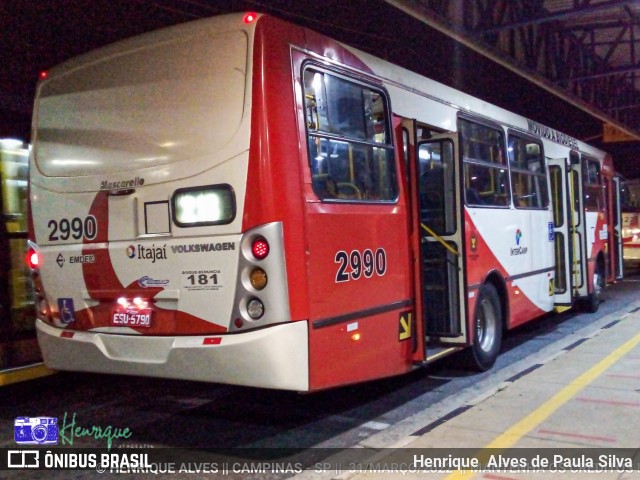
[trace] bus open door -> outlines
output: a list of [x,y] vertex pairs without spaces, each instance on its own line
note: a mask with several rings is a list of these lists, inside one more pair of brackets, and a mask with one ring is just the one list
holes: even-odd
[[[574,260],[579,259],[579,249],[576,241],[574,241],[576,214],[574,210],[575,202],[571,201],[569,186],[569,167],[565,158],[547,159],[550,182],[550,191],[552,202],[554,226],[555,274],[554,296],[555,300],[555,310],[560,312],[572,308],[573,289],[574,281],[580,278],[579,270],[580,262]],[[578,249],[578,256],[574,254],[574,249]]]
[[623,277],[624,268],[623,267],[623,246],[622,223],[622,178],[618,175],[613,176],[612,207],[611,211],[613,216],[613,225],[614,237],[613,241],[614,253],[614,264],[615,280],[621,280]]
[[556,261],[555,290],[555,303],[557,312],[572,307],[577,300],[581,302],[587,311],[594,312],[598,309],[601,292],[605,282],[607,260],[604,255],[607,249],[612,249],[607,218],[610,213],[610,205],[604,200],[600,168],[599,162],[571,151],[568,163],[564,158],[548,160],[554,215],[554,226]]
[[[451,351],[465,346],[468,341],[466,322],[466,307],[464,287],[462,205],[457,162],[458,134],[423,134],[428,130],[416,125],[414,121],[405,120],[404,124],[409,140],[409,172],[412,196],[413,249],[415,258],[415,297],[417,321],[424,333],[425,361],[432,361]],[[424,140],[419,138],[426,136],[430,138]]]

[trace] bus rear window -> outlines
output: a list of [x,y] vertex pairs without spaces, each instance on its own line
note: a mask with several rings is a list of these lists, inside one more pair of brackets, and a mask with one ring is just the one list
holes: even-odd
[[118,44],[93,53],[94,61],[85,61],[76,69],[62,67],[41,85],[36,105],[35,157],[39,170],[46,176],[65,177],[112,174],[165,165],[206,156],[214,156],[228,144],[240,127],[244,110],[248,43],[247,35],[241,31],[178,37],[169,41],[136,40],[131,44]]
[[382,90],[308,67],[304,73],[306,122],[310,164],[314,191],[322,200],[371,201],[395,201],[398,193],[393,147],[390,132],[386,98]]

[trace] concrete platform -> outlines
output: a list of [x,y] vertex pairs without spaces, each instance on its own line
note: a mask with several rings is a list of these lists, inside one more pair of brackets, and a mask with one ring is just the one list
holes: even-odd
[[[324,473],[323,478],[354,479],[479,479],[494,480],[582,478],[627,480],[640,478],[640,300],[606,317],[595,317],[590,328],[580,332],[565,346],[554,352],[540,352],[541,359],[515,373],[512,377],[473,399],[466,399],[449,411],[442,405],[433,406],[433,412],[422,414],[423,427],[401,437],[396,434],[404,428],[399,424],[395,431],[384,432],[360,445],[371,456],[355,465],[343,464],[331,474]],[[440,457],[475,457],[487,461],[491,454],[496,461],[517,461],[517,468],[446,469],[440,472],[422,466],[420,455]],[[549,465],[543,468],[534,468],[531,459],[536,456],[538,464],[548,459]],[[415,418],[407,421],[406,425],[419,425]]]

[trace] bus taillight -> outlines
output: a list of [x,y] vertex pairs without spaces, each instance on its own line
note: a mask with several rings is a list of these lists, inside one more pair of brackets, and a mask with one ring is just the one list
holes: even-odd
[[259,237],[254,240],[252,244],[252,253],[255,258],[259,260],[266,258],[269,253],[270,249],[269,244],[265,238]]
[[243,22],[246,24],[250,24],[254,22],[257,18],[257,17],[256,13],[252,12],[249,12],[245,14],[243,18]]
[[261,300],[257,298],[252,298],[254,299],[249,300],[246,307],[247,309],[247,313],[252,320],[257,320],[261,318],[264,314],[265,310],[264,305]]
[[25,260],[28,266],[31,270],[33,270],[39,267],[40,263],[39,256],[38,252],[34,249],[30,247],[27,252],[26,258]]
[[251,285],[254,289],[259,290],[263,290],[266,286],[268,281],[266,272],[262,268],[256,267],[258,268],[253,269],[249,276]]

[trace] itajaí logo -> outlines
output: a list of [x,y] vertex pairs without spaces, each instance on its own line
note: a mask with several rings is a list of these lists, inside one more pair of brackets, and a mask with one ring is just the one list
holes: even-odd
[[133,245],[129,245],[126,250],[126,255],[131,259],[136,258],[136,257],[140,260],[151,260],[153,264],[158,260],[167,260],[166,244],[160,247],[161,246],[156,247],[154,243],[149,247],[138,243],[137,247]]
[[510,255],[512,256],[523,255],[527,253],[528,251],[528,247],[522,246],[521,245],[520,246],[523,235],[519,227],[516,231],[515,237],[516,247],[510,249]]

